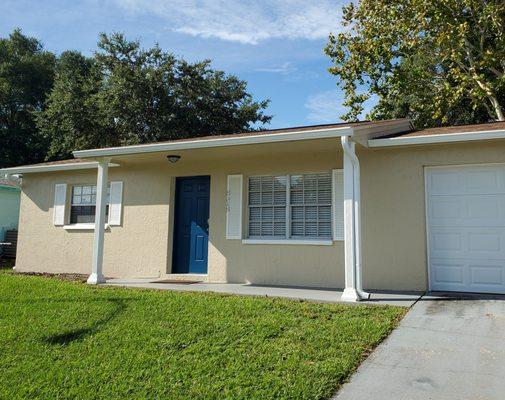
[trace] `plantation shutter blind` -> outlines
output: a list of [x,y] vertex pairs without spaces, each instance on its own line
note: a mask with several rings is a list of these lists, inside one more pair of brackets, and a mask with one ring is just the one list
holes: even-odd
[[115,182],[110,182],[110,196],[109,215],[109,219],[108,223],[112,226],[117,226],[121,225],[122,206],[122,202],[123,182],[119,181]]
[[286,196],[287,184],[287,177],[283,175],[279,176],[258,176],[249,178],[249,237],[286,237],[286,223],[287,215],[286,208],[287,200]]
[[332,194],[332,179],[330,174],[316,174],[294,175],[290,175],[290,194],[291,216],[291,237],[300,238],[332,238],[331,216]]
[[54,201],[53,214],[53,224],[56,226],[61,226],[65,224],[65,208],[66,204],[67,184],[56,184],[55,187]]
[[229,175],[227,181],[226,211],[226,239],[242,239],[242,220],[243,176],[241,175]]
[[343,174],[343,170],[332,170],[332,184],[333,188],[332,195],[333,217],[333,240],[344,240],[344,201]]

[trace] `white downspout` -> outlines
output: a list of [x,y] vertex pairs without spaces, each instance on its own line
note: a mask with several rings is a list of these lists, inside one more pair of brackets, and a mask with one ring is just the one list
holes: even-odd
[[361,234],[361,205],[360,182],[360,164],[355,152],[355,143],[350,142],[350,136],[343,136],[341,139],[343,151],[349,158],[352,164],[353,172],[353,231],[353,235],[352,239],[354,243],[354,273],[356,286],[355,289],[358,296],[358,300],[370,298],[370,294],[363,290],[362,277],[362,257]]

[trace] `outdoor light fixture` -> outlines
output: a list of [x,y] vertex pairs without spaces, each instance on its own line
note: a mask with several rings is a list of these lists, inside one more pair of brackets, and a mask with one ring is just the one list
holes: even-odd
[[181,156],[179,155],[168,155],[167,158],[171,163],[175,163],[180,160]]

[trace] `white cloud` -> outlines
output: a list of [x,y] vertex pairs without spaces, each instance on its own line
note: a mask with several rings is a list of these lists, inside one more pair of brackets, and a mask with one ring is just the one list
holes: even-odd
[[[307,120],[314,123],[330,123],[342,121],[340,117],[350,110],[342,104],[345,102],[343,93],[337,90],[331,90],[312,95],[308,97],[304,107],[308,110]],[[376,96],[373,96],[363,104],[364,109],[360,115],[359,119],[363,120],[376,104],[378,100]]]
[[308,97],[304,107],[308,109],[307,120],[314,123],[331,123],[340,121],[340,116],[345,113],[345,108],[342,104],[344,100],[335,89],[315,94]]
[[164,19],[171,30],[195,36],[206,38],[217,38],[222,40],[247,44],[255,44],[270,39],[325,39],[331,31],[335,32],[339,29],[338,25],[343,0],[261,0],[255,1],[223,0],[112,0],[133,15],[145,13],[153,14]]
[[297,71],[297,67],[290,62],[286,62],[282,64],[282,65],[264,68],[259,68],[255,70],[258,72],[262,72],[286,75]]

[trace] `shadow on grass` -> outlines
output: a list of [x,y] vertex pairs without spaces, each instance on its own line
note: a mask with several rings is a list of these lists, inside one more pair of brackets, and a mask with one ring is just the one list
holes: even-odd
[[91,324],[90,327],[80,328],[49,336],[44,339],[44,342],[53,345],[67,345],[73,342],[80,341],[99,332],[109,323],[126,310],[127,306],[123,299],[110,299],[105,301],[112,303],[114,307],[107,315]]

